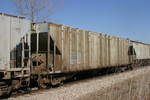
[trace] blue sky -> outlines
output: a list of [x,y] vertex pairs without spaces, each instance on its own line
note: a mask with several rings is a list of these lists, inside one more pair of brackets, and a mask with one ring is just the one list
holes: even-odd
[[[61,24],[68,25],[74,27],[76,27],[92,31],[99,32],[115,36],[126,38],[130,38],[130,39],[150,44],[150,0],[62,0],[64,1],[63,8],[53,15],[51,17],[52,21]],[[15,10],[13,6],[9,0],[0,0],[0,12],[4,12],[14,14],[16,14]]]

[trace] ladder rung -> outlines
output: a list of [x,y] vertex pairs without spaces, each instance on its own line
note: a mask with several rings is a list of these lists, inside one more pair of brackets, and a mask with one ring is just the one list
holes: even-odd
[[24,51],[31,51],[29,49],[25,49]]
[[12,59],[10,60],[15,60],[16,62],[16,59]]
[[23,75],[19,75],[15,77],[23,77],[21,76],[25,77],[29,77],[31,75],[29,74],[25,74]]
[[27,58],[23,58],[25,59],[29,59],[29,57],[25,57]]

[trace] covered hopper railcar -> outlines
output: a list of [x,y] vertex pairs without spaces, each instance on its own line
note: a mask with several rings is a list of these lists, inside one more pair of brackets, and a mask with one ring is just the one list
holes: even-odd
[[148,44],[135,41],[131,41],[131,45],[130,48],[134,48],[132,50],[132,60],[131,58],[133,66],[137,67],[138,66],[142,66],[149,65],[150,63],[150,45]]
[[119,66],[125,66],[131,64],[132,62],[131,58],[133,58],[132,55],[129,55],[130,40],[128,39],[121,38],[112,36],[106,34],[98,33],[81,29],[71,27],[52,23],[48,22],[42,22],[40,23],[36,23],[32,24],[31,43],[31,55],[32,59],[31,70],[31,76],[32,80],[38,80],[38,83],[40,87],[45,88],[45,84],[50,83],[53,85],[59,84],[60,82],[64,80],[70,75],[79,72],[89,70],[105,68],[110,67],[115,68]]
[[29,60],[30,54],[30,21],[26,20],[25,17],[17,16],[4,13],[0,13],[0,96],[6,94],[8,94],[12,91],[10,90],[16,90],[22,87],[29,87],[30,81],[30,58]]

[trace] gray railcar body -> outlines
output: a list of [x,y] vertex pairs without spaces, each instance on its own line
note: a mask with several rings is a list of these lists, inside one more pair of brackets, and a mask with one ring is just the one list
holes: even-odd
[[[24,17],[18,16],[2,13],[0,13],[0,52],[0,85],[2,85],[4,87],[0,89],[0,93],[1,95],[10,90],[7,90],[8,87],[15,89],[18,86],[22,86],[22,82],[26,80],[26,78],[29,82],[30,78],[30,58],[29,60],[30,54],[30,21],[25,19]],[[13,87],[14,83],[17,86]]]
[[150,57],[150,45],[148,44],[143,43],[135,41],[131,41],[134,49],[135,49],[136,55],[136,59],[149,59]]

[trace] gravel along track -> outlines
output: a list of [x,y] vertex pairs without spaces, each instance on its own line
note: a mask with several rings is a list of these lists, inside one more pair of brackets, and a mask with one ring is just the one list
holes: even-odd
[[102,77],[91,78],[83,81],[76,82],[76,84],[73,84],[63,85],[57,88],[48,89],[43,91],[38,91],[34,93],[27,94],[22,96],[12,97],[11,97],[6,100],[77,100],[82,97],[99,90],[104,90],[106,88],[111,86],[122,82],[127,80],[131,78],[137,77],[137,76],[145,74],[150,72],[150,66],[142,68],[141,68],[134,70],[122,73],[110,75]]

